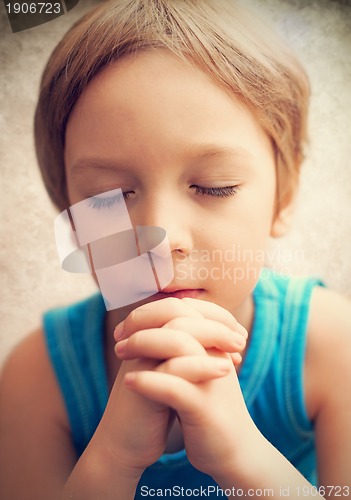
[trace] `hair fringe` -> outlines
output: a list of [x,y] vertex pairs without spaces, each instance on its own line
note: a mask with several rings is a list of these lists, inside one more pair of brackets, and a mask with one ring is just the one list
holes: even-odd
[[215,0],[110,0],[100,5],[73,25],[53,52],[43,73],[35,119],[35,141],[38,160],[45,185],[55,205],[61,209],[68,206],[63,155],[67,122],[74,106],[91,79],[105,66],[126,56],[136,56],[139,52],[147,50],[166,49],[208,73],[220,86],[240,100],[254,113],[263,128],[271,139],[276,155],[279,195],[278,203],[290,186],[296,185],[303,156],[303,149],[307,139],[307,115],[309,95],[309,83],[305,72],[291,51],[262,23],[249,11],[235,1]]

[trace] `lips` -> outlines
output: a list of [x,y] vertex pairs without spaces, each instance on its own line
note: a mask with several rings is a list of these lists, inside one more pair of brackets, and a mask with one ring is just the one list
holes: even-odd
[[156,295],[160,298],[164,298],[171,297],[182,299],[183,298],[199,298],[204,291],[203,289],[168,289],[166,288],[161,292]]

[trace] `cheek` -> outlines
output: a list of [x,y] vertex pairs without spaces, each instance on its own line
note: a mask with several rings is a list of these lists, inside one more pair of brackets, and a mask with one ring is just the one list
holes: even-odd
[[207,238],[207,244],[213,249],[212,253],[215,257],[211,265],[221,270],[221,279],[217,281],[217,285],[231,288],[240,294],[240,290],[244,294],[251,291],[258,279],[260,271],[265,262],[265,252],[270,235],[274,208],[274,184],[272,183],[260,188],[256,186],[242,188],[241,197],[232,204],[231,213],[228,213],[218,221],[217,229],[213,231],[212,238]]
[[261,182],[257,181],[254,185],[243,188],[242,198],[238,204],[238,209],[235,218],[234,226],[237,226],[249,238],[258,243],[261,238],[269,238],[273,218],[275,203],[275,180],[273,176],[271,179],[265,178]]

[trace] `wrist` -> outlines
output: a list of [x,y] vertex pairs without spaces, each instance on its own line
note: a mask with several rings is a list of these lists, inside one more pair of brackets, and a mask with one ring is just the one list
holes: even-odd
[[135,462],[135,457],[132,456],[128,458],[129,454],[124,451],[126,450],[121,450],[114,446],[112,446],[108,440],[98,439],[96,434],[86,450],[89,451],[90,459],[101,475],[105,474],[109,476],[112,474],[135,483],[137,484],[146,467],[140,465]]
[[[259,491],[266,490],[270,492],[269,496],[273,499],[280,499],[281,495],[281,486],[285,485],[290,492],[298,491],[302,488],[311,488],[310,484],[294,466],[261,434],[259,430],[255,427],[256,430],[242,449],[242,453],[236,456],[221,470],[219,474],[212,477],[223,490],[229,490],[240,489],[244,492],[259,490]],[[324,498],[319,495],[312,494],[305,498]]]
[[265,439],[253,422],[251,420],[247,432],[243,432],[239,440],[235,436],[235,443],[230,447],[231,451],[226,460],[221,461],[219,470],[213,474],[211,474],[213,478],[222,489],[232,488],[234,484],[240,484],[243,480],[245,483],[249,475],[250,476],[255,477],[255,461],[252,459],[256,452],[255,450],[261,449],[265,440]]
[[116,491],[126,500],[130,500],[134,499],[135,494],[138,483],[143,472],[141,468],[130,466],[119,459],[117,454],[106,448],[91,442],[83,453],[72,472],[66,483],[63,494],[62,499],[69,498],[75,498],[78,500],[94,500],[97,498],[104,498],[108,499],[116,498]]

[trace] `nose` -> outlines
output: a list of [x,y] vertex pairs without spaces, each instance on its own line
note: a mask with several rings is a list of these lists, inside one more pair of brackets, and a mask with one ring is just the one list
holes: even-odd
[[177,197],[166,194],[168,193],[159,194],[154,192],[142,198],[131,211],[131,217],[133,224],[143,226],[155,226],[163,228],[166,231],[170,246],[171,252],[181,256],[185,256],[189,254],[193,248],[192,225],[192,219],[189,207]]

